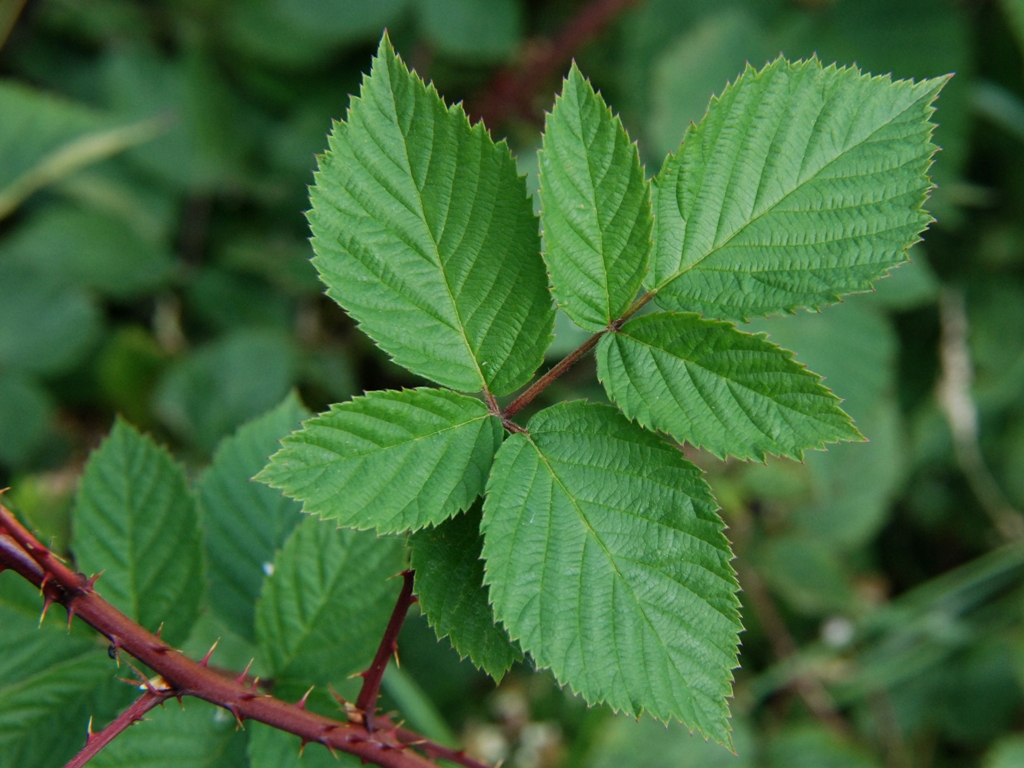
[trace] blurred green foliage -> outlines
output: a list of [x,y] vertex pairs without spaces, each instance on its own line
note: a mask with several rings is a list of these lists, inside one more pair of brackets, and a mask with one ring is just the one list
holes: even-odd
[[[1008,0],[648,0],[634,4],[574,56],[625,122],[648,164],[676,149],[686,126],[748,61],[758,66],[781,52],[916,78],[958,73],[941,97],[932,228],[907,264],[868,293],[821,312],[750,323],[825,377],[869,440],[810,453],[804,462],[723,463],[685,449],[710,475],[737,548],[746,626],[734,705],[736,757],[685,732],[586,708],[542,675],[517,665],[497,689],[417,618],[404,630],[401,678],[385,694],[422,723],[447,724],[481,757],[519,768],[738,766],[1013,768],[1024,765],[1024,550],[1002,539],[999,521],[1024,509],[1024,3]],[[222,438],[279,404],[293,388],[313,412],[360,391],[420,384],[389,362],[323,294],[309,261],[306,188],[332,119],[341,119],[385,25],[403,56],[450,100],[480,103],[501,67],[522,65],[590,4],[585,0],[156,0],[29,0],[0,53],[0,484],[13,486],[6,499],[62,552],[69,547],[68,515],[82,463],[118,413],[168,445],[196,481]],[[52,619],[35,631],[38,606],[9,573],[0,584],[0,762],[13,768],[62,765],[80,739],[15,739],[40,723],[22,718],[27,703],[45,695],[62,706],[48,731],[83,735],[89,712],[111,717],[125,702],[125,687],[100,685],[88,702],[72,700],[68,680],[103,679],[105,654],[76,629],[69,639]],[[289,739],[258,728],[241,734],[196,702],[186,713],[154,712],[156,736],[136,727],[103,758],[111,766],[156,755],[179,765],[300,765]],[[541,118],[568,67],[568,55],[494,131],[508,137],[534,190]],[[230,659],[248,659],[252,617],[202,616],[186,649],[223,635]],[[587,361],[546,392],[538,406],[569,397],[603,398]],[[561,314],[551,355],[565,354],[583,339]],[[265,533],[268,558],[284,534],[270,527]],[[288,423],[300,407],[291,401],[272,418]],[[215,473],[199,481],[213,508]],[[222,511],[204,519],[204,526],[229,524]],[[217,497],[243,498],[248,489],[226,488]],[[61,668],[49,667],[60,634]]]

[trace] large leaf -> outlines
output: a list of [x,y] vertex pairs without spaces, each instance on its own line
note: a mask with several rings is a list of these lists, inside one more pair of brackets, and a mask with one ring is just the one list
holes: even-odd
[[652,222],[649,187],[636,149],[619,121],[574,64],[546,121],[543,148],[539,154],[541,200],[546,262],[550,270],[553,293],[564,311],[581,327],[597,332],[622,315],[634,298],[646,273],[651,243]]
[[[96,646],[94,633],[76,622],[71,631],[67,631],[63,609],[55,606],[44,622],[39,620],[42,601],[38,591],[13,573],[0,578],[0,698],[0,766],[47,768],[62,765],[84,744],[89,715],[95,715],[98,723],[113,713],[111,709],[124,702],[119,690],[128,690],[125,685],[113,681],[114,665],[105,652]],[[112,682],[118,689],[110,690]]]
[[272,576],[266,579],[256,615],[256,629],[264,659],[275,678],[297,678],[310,683],[324,684],[341,680],[369,665],[398,595],[401,581],[389,578],[402,571],[403,551],[401,540],[394,538],[378,539],[370,533],[341,529],[310,517],[297,527],[275,559]]
[[551,667],[560,683],[567,683],[592,703],[603,702],[637,716],[645,710],[665,722],[673,717],[721,742],[729,742],[727,698],[731,692],[732,669],[736,666],[739,623],[736,579],[729,563],[732,557],[714,501],[697,468],[682,458],[680,452],[628,420],[614,408],[577,401],[543,410],[529,421],[529,433],[511,435],[497,454],[484,507],[486,578],[497,617],[541,667]]
[[353,99],[345,122],[335,124],[327,153],[321,157],[309,217],[314,237],[315,263],[329,292],[382,348],[410,370],[456,389],[475,392],[485,386],[498,395],[524,384],[540,364],[551,335],[553,310],[539,248],[538,228],[523,181],[505,144],[495,145],[482,124],[471,127],[461,106],[447,107],[435,91],[407,69],[384,37],[359,97]]
[[447,521],[435,528],[422,530],[411,537],[412,565],[415,570],[415,587],[420,606],[439,638],[449,637],[453,646],[463,658],[468,656],[474,664],[499,681],[515,662],[522,659],[522,652],[509,639],[507,632],[496,624],[487,589],[483,584],[484,566],[481,557],[483,538],[480,532],[481,513],[478,507],[469,512]]
[[850,68],[823,67],[816,59],[792,64],[781,58],[759,71],[749,68],[711,104],[706,118],[688,130],[678,153],[669,157],[655,182],[655,258],[647,286],[657,291],[658,302],[667,309],[694,310],[729,320],[817,307],[837,301],[841,294],[870,289],[871,281],[907,259],[905,253],[931,219],[922,208],[930,185],[926,173],[936,148],[931,142],[933,101],[948,78],[909,82],[869,76]]
[[820,378],[793,360],[792,354],[767,341],[764,336],[741,333],[730,323],[703,319],[693,313],[656,313],[631,320],[617,332],[605,335],[598,349],[599,376],[609,394],[628,416],[645,426],[667,432],[681,442],[685,441],[721,456],[764,459],[766,453],[802,458],[804,449],[824,447],[825,442],[862,439],[849,418],[839,407],[839,399],[820,383]]
[[151,631],[163,625],[163,637],[172,644],[184,641],[197,616],[204,586],[202,543],[194,501],[187,486],[183,468],[161,447],[119,418],[110,434],[88,460],[75,501],[72,546],[78,568],[88,574],[103,573],[96,590],[113,605]]
[[241,427],[236,434],[224,440],[217,449],[212,462],[199,478],[197,490],[203,513],[202,517],[209,570],[209,604],[230,628],[248,640],[255,640],[254,620],[255,608],[266,572],[271,568],[275,554],[300,519],[300,505],[251,480],[278,446],[278,441],[298,426],[302,418],[309,415],[294,393],[273,410]]
[[303,502],[303,511],[338,521],[339,525],[361,529],[376,527],[379,532],[398,532],[438,523],[467,508],[482,493],[492,461],[503,435],[501,423],[481,401],[445,390],[425,388],[399,391],[379,391],[333,406],[331,410],[304,423],[303,429],[281,440],[283,447],[257,478]]
[[135,724],[101,751],[89,763],[91,768],[218,768],[248,768],[246,752],[247,732],[238,728],[232,714],[202,701],[191,699],[183,709],[176,704],[153,710],[144,721]]

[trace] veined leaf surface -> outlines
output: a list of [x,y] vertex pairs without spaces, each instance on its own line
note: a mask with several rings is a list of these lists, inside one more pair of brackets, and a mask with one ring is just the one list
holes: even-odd
[[502,426],[481,401],[446,390],[423,388],[399,391],[379,391],[333,406],[331,410],[305,422],[303,428],[282,440],[283,447],[257,478],[303,502],[303,511],[337,521],[338,525],[362,529],[375,528],[380,532],[398,532],[436,524],[468,508],[483,491],[492,460],[502,440]]
[[307,683],[325,684],[339,681],[369,665],[398,595],[402,580],[389,579],[403,569],[403,546],[398,538],[377,538],[371,533],[336,528],[331,524],[309,517],[295,529],[274,561],[273,575],[266,579],[256,613],[256,630],[264,660],[276,678],[299,679]]
[[667,432],[677,440],[708,449],[720,457],[730,456],[763,460],[766,453],[801,458],[805,449],[822,448],[826,442],[862,439],[849,417],[839,407],[839,399],[820,383],[821,378],[795,361],[791,353],[769,342],[765,336],[741,333],[730,323],[703,319],[694,313],[651,313],[627,322],[618,332],[606,334],[598,347],[598,374],[608,393],[626,415],[646,427]]
[[87,574],[103,573],[96,590],[114,606],[153,632],[163,624],[163,637],[170,643],[183,642],[197,617],[204,586],[203,550],[195,504],[187,485],[183,469],[166,450],[119,418],[110,434],[88,460],[75,501],[72,546],[78,568]]
[[541,199],[546,262],[550,271],[553,293],[566,313],[581,327],[597,332],[622,315],[634,298],[646,273],[651,243],[652,220],[649,187],[636,149],[619,120],[574,64],[545,126],[543,149],[539,153]]
[[411,537],[412,565],[415,571],[415,591],[422,609],[439,638],[449,637],[453,646],[463,658],[468,656],[473,663],[499,682],[515,661],[522,660],[522,652],[511,642],[505,629],[497,625],[489,601],[487,587],[483,585],[484,569],[481,553],[483,538],[480,532],[481,515],[478,506],[471,511],[446,521],[435,528],[422,530]]
[[211,462],[197,483],[197,492],[202,509],[210,580],[209,605],[231,629],[250,641],[255,640],[254,612],[266,572],[272,564],[275,554],[300,519],[301,505],[265,486],[251,481],[279,446],[279,440],[299,426],[301,419],[310,415],[295,395],[291,395],[276,408],[241,427],[235,434],[222,441]]
[[385,35],[358,97],[353,98],[345,122],[336,123],[311,191],[312,209],[309,215],[317,266],[328,292],[395,361],[421,375],[458,390],[477,391],[485,387],[500,395],[524,385],[539,365],[551,337],[554,313],[540,250],[538,228],[524,182],[505,143],[495,144],[481,123],[471,127],[461,106],[447,107],[432,86],[427,86],[398,59]]
[[926,174],[936,148],[931,142],[933,102],[947,78],[910,82],[866,75],[853,68],[822,67],[816,59],[793,63],[780,58],[759,71],[749,68],[710,105],[707,117],[687,131],[680,151],[670,155],[655,182],[655,257],[646,285],[657,291],[657,303],[668,309],[697,311],[714,317],[737,319],[833,304],[842,294],[870,289],[871,281],[906,260],[905,252],[932,219],[922,208],[931,185]]
[[645,710],[664,722],[674,717],[723,744],[729,741],[727,697],[731,694],[731,670],[736,666],[739,623],[736,579],[729,563],[732,557],[710,490],[696,467],[684,459],[679,451],[632,423],[612,407],[576,401],[545,409],[531,419],[528,432],[507,438],[495,460],[484,509],[486,577],[496,616],[532,657],[592,703],[603,702],[637,716]]

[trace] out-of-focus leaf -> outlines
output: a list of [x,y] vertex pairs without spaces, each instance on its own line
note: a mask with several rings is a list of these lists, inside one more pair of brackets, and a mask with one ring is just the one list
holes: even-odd
[[165,250],[139,237],[127,224],[98,212],[69,206],[51,207],[33,217],[0,245],[0,261],[39,271],[56,284],[83,285],[115,299],[127,299],[150,292],[164,284],[170,278],[173,267],[172,256]]
[[0,112],[4,117],[0,138],[0,219],[6,217],[34,192],[86,166],[121,152],[130,147],[149,141],[163,130],[161,122],[150,121],[118,126],[111,118],[84,106],[8,81],[1,81],[0,86]]
[[15,466],[25,463],[45,440],[54,411],[52,399],[39,385],[30,378],[16,373],[0,373],[0,464]]
[[846,741],[821,725],[803,725],[789,728],[778,734],[768,743],[767,754],[769,768],[880,768],[880,765],[865,748]]
[[526,383],[540,364],[550,339],[554,313],[540,252],[538,227],[512,157],[505,143],[495,144],[481,122],[471,127],[461,105],[450,107],[400,60],[385,36],[344,122],[336,122],[311,191],[310,221],[317,268],[331,295],[397,363],[453,389],[505,394]]
[[734,754],[715,743],[706,741],[678,724],[665,726],[646,717],[636,721],[624,716],[618,716],[607,723],[593,748],[591,768],[755,768],[757,755],[756,744],[749,725],[742,719],[733,719],[732,730]]
[[265,486],[250,480],[264,467],[268,459],[279,447],[278,441],[300,425],[302,419],[311,416],[293,393],[275,409],[243,426],[234,434],[221,442],[210,465],[199,478],[197,490],[203,514],[202,518],[209,569],[209,603],[231,629],[249,640],[256,640],[254,625],[255,606],[265,577],[272,567],[275,554],[300,519],[300,505]]
[[766,580],[795,610],[812,615],[849,611],[853,606],[853,597],[848,578],[835,552],[816,538],[796,535],[771,537],[760,545],[756,554],[759,570]]
[[425,35],[439,51],[450,56],[469,60],[486,61],[500,61],[510,58],[517,50],[522,32],[523,23],[521,5],[517,0],[416,0],[420,23]]
[[253,768],[360,768],[362,762],[359,758],[347,753],[339,752],[332,754],[326,747],[316,743],[308,745],[303,748],[299,737],[258,722],[254,722],[245,726],[249,732],[248,745],[249,765]]
[[[1024,142],[1024,101],[1010,90],[992,82],[982,81],[975,86],[972,96],[972,102],[975,110],[981,115],[1002,128],[1010,134]],[[1010,0],[1018,3],[1024,10],[1024,3],[1019,0]]]
[[[1024,735],[1010,735],[1002,738],[994,744],[985,757],[983,768],[1019,768],[1024,765]],[[1022,10],[1021,35],[1024,41],[1024,10]]]
[[420,531],[411,538],[412,566],[415,570],[415,587],[421,608],[439,638],[449,637],[453,646],[464,659],[467,655],[474,664],[499,682],[515,661],[522,660],[522,653],[517,644],[511,642],[505,629],[496,623],[488,597],[488,590],[483,584],[484,566],[481,556],[483,538],[480,532],[480,510],[476,507],[471,511],[447,521],[436,527]]
[[544,409],[530,420],[527,433],[512,434],[499,449],[488,485],[483,519],[485,570],[495,614],[528,654],[592,703],[603,702],[637,716],[645,711],[666,722],[675,718],[726,745],[729,741],[727,704],[740,628],[730,550],[710,492],[699,471],[674,448],[628,420],[612,407],[576,401]]
[[64,372],[78,363],[95,342],[100,332],[102,320],[98,307],[86,291],[76,286],[62,286],[33,269],[0,263],[0,368],[50,374]]
[[[96,646],[93,633],[76,622],[71,632],[67,632],[63,608],[55,606],[45,621],[39,622],[42,602],[39,592],[15,574],[0,576],[0,696],[0,764],[14,768],[59,768],[84,744],[87,723],[91,714],[101,721],[112,713],[108,707],[97,709],[115,673],[113,662]],[[115,707],[123,701],[115,696],[113,703]]]
[[124,324],[119,326],[107,339],[96,360],[96,376],[103,399],[116,411],[133,423],[148,426],[153,420],[151,409],[151,400],[161,372],[167,364],[167,356],[149,331],[137,325]]
[[999,408],[1019,400],[1024,382],[1024,290],[1017,282],[1001,279],[973,281],[966,290],[968,320],[970,329],[969,343],[975,369],[974,393],[980,407]]
[[544,144],[539,156],[545,257],[556,301],[577,325],[598,332],[624,313],[636,296],[647,269],[653,222],[650,205],[650,184],[645,178],[637,150],[619,120],[574,64],[545,123]]
[[311,296],[321,293],[322,286],[310,261],[313,254],[307,241],[272,235],[238,235],[226,244],[218,259],[221,265],[234,271],[261,277],[289,295],[298,296]]
[[307,517],[293,532],[275,558],[272,573],[265,581],[256,613],[256,632],[266,662],[275,678],[293,678],[321,685],[341,680],[369,665],[391,613],[402,581],[390,578],[403,570],[403,543],[397,538],[378,538],[370,533],[336,528],[329,522]]
[[155,395],[155,411],[177,434],[205,452],[212,452],[218,441],[246,421],[272,408],[286,396],[294,381],[295,369],[295,354],[289,339],[275,333],[252,331],[239,331],[202,348],[187,356],[168,370]]
[[874,292],[866,295],[861,301],[867,300],[894,311],[904,311],[913,309],[936,300],[940,289],[939,279],[929,265],[923,246],[919,245],[913,248],[908,255],[912,261],[892,271],[885,277],[874,284]]
[[654,67],[650,88],[651,112],[647,130],[652,146],[652,153],[661,156],[676,149],[691,122],[699,122],[708,109],[708,102],[714,94],[720,92],[724,83],[735,78],[748,61],[758,67],[773,53],[757,20],[744,8],[727,8],[702,18],[689,30],[674,41],[659,57]]
[[194,315],[218,331],[244,331],[256,328],[275,328],[283,331],[289,329],[294,315],[292,302],[261,279],[216,268],[207,268],[198,272],[189,283],[186,292],[186,305]]
[[99,768],[209,768],[248,768],[246,749],[248,737],[247,731],[238,728],[232,714],[198,699],[190,699],[187,707],[169,706],[152,710],[141,723],[137,723],[119,736],[90,761],[90,765]]
[[[654,183],[655,245],[652,269],[645,282],[661,307],[735,320],[833,304],[844,294],[870,289],[871,282],[907,259],[905,253],[932,219],[922,208],[931,186],[926,174],[937,146],[931,143],[933,102],[949,77],[915,82],[868,76],[855,68],[825,67],[816,59],[791,63],[781,57],[759,71],[749,68],[712,103],[704,120],[688,129],[680,150],[667,159]],[[761,169],[759,173],[736,173],[743,166]]]
[[444,389],[420,388],[399,391],[381,390],[337,405],[304,423],[302,429],[286,437],[258,479],[303,502],[303,511],[348,527],[391,534],[437,524],[470,507],[484,488],[495,452],[501,444],[504,429],[482,401]]
[[183,468],[161,447],[119,418],[109,435],[89,459],[77,494],[73,517],[73,548],[78,568],[88,574],[104,573],[96,589],[116,607],[154,633],[162,624],[164,639],[173,644],[186,638],[197,616],[204,587],[203,558],[201,537],[194,501],[185,480]]

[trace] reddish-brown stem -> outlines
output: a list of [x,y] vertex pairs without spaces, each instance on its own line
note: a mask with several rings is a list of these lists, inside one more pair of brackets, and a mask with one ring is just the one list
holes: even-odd
[[374,721],[379,690],[384,673],[392,655],[397,652],[397,639],[410,607],[417,600],[413,595],[414,574],[413,570],[406,570],[401,574],[404,580],[402,589],[371,666],[362,674],[364,681],[355,705],[363,714],[365,727],[370,733],[374,731]]
[[487,88],[484,96],[470,108],[471,113],[494,130],[511,114],[530,115],[532,97],[558,69],[570,60],[576,50],[595,37],[615,18],[638,0],[595,0],[584,5],[552,40],[533,44],[521,65],[504,69],[497,74]]
[[105,636],[116,647],[156,671],[168,689],[176,695],[197,697],[226,709],[240,722],[251,719],[299,736],[306,742],[315,742],[353,755],[384,768],[437,768],[430,760],[411,750],[412,745],[424,751],[433,745],[423,739],[414,745],[403,742],[391,731],[369,731],[363,724],[341,722],[276,699],[238,681],[226,678],[219,672],[190,659],[124,615],[96,593],[90,580],[70,569],[20,525],[9,511],[0,504],[0,568],[9,567],[41,589],[48,602],[61,602],[70,617],[77,616]]
[[154,693],[147,691],[100,732],[94,734],[90,732],[86,746],[73,758],[66,764],[64,768],[81,768],[117,736],[136,722],[142,720],[145,714],[168,699],[174,696],[174,692],[160,693]]

